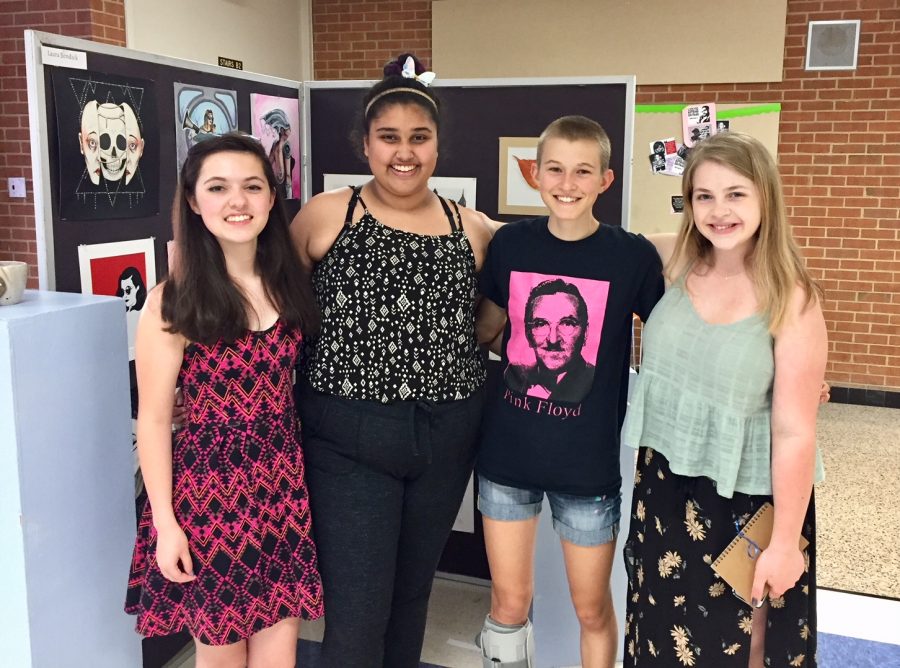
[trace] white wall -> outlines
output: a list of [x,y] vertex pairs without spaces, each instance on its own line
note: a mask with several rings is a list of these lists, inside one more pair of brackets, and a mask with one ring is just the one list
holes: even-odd
[[125,0],[127,48],[216,65],[220,56],[242,61],[244,70],[298,81],[311,79],[311,0]]

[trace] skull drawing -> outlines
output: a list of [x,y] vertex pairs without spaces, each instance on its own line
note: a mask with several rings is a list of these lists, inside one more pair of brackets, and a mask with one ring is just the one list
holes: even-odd
[[105,103],[98,106],[98,117],[100,152],[100,164],[102,173],[105,179],[112,181],[119,181],[125,173],[125,162],[127,146],[126,117],[123,105]]
[[139,161],[143,153],[145,141],[142,137],[137,117],[129,104],[123,104],[126,132],[127,137],[125,167],[125,183],[128,184],[135,175]]
[[81,130],[78,135],[80,151],[84,157],[86,170],[91,182],[95,185],[100,183],[101,170],[100,166],[98,104],[96,100],[91,100],[83,107],[81,118]]

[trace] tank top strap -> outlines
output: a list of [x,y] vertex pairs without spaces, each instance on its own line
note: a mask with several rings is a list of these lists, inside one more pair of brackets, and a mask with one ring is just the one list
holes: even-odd
[[[442,197],[438,196],[441,205],[449,221],[452,233],[462,228],[461,223],[461,218],[458,226],[448,205],[446,200]],[[457,216],[459,219],[459,212],[455,202],[451,201],[456,209]]]
[[362,186],[351,186],[352,190],[352,194],[348,204],[345,220],[345,227],[349,227],[352,223],[353,219],[353,214],[358,201],[364,208],[367,208],[361,197],[361,192]]
[[457,225],[458,223],[458,229],[462,230],[463,228],[460,211],[457,202],[454,200],[449,200],[456,215]]

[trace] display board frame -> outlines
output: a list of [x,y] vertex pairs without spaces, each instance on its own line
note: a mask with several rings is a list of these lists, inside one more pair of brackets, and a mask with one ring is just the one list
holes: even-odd
[[[499,172],[498,149],[500,137],[537,137],[548,123],[563,115],[582,114],[600,122],[610,135],[612,146],[611,166],[616,176],[611,188],[600,197],[593,211],[604,222],[629,228],[629,220],[636,81],[633,75],[601,77],[505,78],[454,79],[435,81],[434,88],[442,103],[442,125],[439,143],[440,157],[435,175],[478,178],[478,210],[495,219],[509,221],[524,217],[516,214],[499,214],[497,205]],[[304,198],[322,191],[324,173],[350,173],[368,169],[356,147],[352,146],[349,130],[358,119],[362,98],[374,81],[346,80],[303,82],[303,115],[306,120],[304,142]],[[341,132],[321,132],[321,127],[344,128]],[[333,143],[325,147],[323,137],[333,137]],[[308,132],[315,127],[316,137]]]
[[[159,140],[160,149],[158,214],[131,225],[131,232],[116,232],[107,225],[84,225],[74,239],[60,228],[58,202],[54,189],[58,184],[57,166],[52,159],[56,153],[55,120],[49,93],[49,70],[55,65],[43,63],[42,47],[51,47],[86,54],[88,70],[99,70],[118,75],[133,75],[151,79],[157,83],[157,108],[161,112],[175,107],[170,83],[180,80],[201,85],[232,89],[238,93],[238,129],[250,132],[249,93],[265,93],[297,98],[302,110],[302,89],[301,82],[155,54],[38,31],[25,30],[25,47],[39,287],[45,290],[80,291],[77,262],[77,245],[156,237],[157,275],[165,275],[166,263],[165,242],[171,238],[170,208],[177,181],[176,164],[171,155],[174,151],[174,119],[159,113]],[[299,208],[300,200],[296,200],[296,205],[288,208],[291,216]],[[302,113],[300,133],[305,136]]]

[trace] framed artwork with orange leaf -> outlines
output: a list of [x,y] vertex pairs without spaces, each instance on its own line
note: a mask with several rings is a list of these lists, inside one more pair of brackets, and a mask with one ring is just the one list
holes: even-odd
[[524,215],[542,215],[548,212],[541,199],[537,184],[532,174],[532,167],[536,161],[536,154],[538,141],[538,137],[499,137],[499,178],[498,213]]

